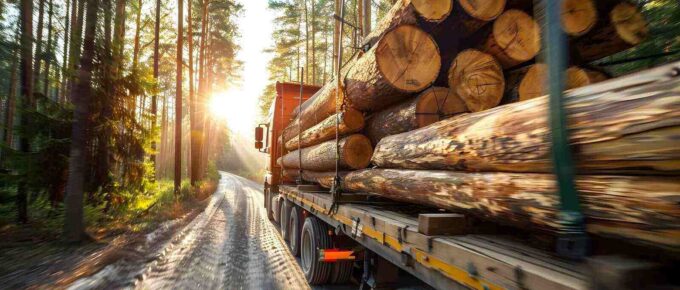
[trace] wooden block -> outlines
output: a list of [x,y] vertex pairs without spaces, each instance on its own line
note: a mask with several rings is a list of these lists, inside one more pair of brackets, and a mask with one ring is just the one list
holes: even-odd
[[298,190],[303,191],[310,192],[318,191],[322,191],[326,190],[324,189],[318,185],[314,184],[306,184],[302,185],[298,185],[297,188]]
[[429,214],[419,214],[418,221],[418,232],[427,235],[459,235],[465,233],[465,216],[461,214],[449,213],[433,213]]
[[655,289],[653,285],[661,285],[667,282],[662,274],[664,271],[660,264],[649,261],[620,256],[596,256],[587,259],[587,264],[591,279],[591,283],[592,289],[602,289],[606,290],[615,289],[619,290],[646,289]]

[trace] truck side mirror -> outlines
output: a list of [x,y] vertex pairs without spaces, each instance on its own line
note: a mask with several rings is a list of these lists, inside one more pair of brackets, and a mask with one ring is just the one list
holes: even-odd
[[255,149],[259,149],[263,148],[263,141],[262,143],[263,137],[263,128],[260,126],[259,126],[255,128]]

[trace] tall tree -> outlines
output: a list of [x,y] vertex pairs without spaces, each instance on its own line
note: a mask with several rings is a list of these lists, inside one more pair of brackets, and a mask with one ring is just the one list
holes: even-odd
[[49,0],[48,7],[48,35],[46,48],[46,52],[42,54],[45,56],[43,58],[45,62],[45,69],[43,83],[43,95],[49,98],[49,80],[50,68],[53,58],[54,47],[53,46],[53,29],[52,25],[53,11],[53,0]]
[[[82,240],[84,236],[83,201],[84,192],[86,152],[87,140],[87,123],[90,116],[90,103],[92,96],[91,82],[95,44],[95,38],[99,0],[88,0],[87,7],[85,35],[83,54],[81,58],[75,86],[71,93],[71,98],[74,104],[74,118],[72,128],[69,164],[69,172],[65,202],[64,236],[65,240],[74,242]],[[82,25],[82,21],[78,24]]]
[[41,68],[41,62],[43,53],[42,48],[43,36],[44,14],[45,0],[39,0],[38,5],[39,5],[38,12],[38,21],[36,31],[36,44],[34,65],[33,72],[33,76],[32,78],[34,83],[33,86],[34,88],[38,88],[38,85]]
[[181,151],[182,131],[182,94],[183,48],[183,0],[178,0],[177,36],[176,75],[176,84],[175,91],[176,89],[175,110],[175,153],[174,176],[174,192],[176,196],[180,194],[181,180],[181,157],[182,149]]
[[[34,103],[32,73],[32,62],[33,56],[32,52],[33,28],[33,5],[32,0],[21,0],[20,20],[21,28],[21,37],[20,44],[21,48],[20,61],[21,107],[27,109],[32,108]],[[17,216],[18,222],[23,223],[28,222],[27,202],[28,202],[28,185],[26,181],[26,176],[21,176],[17,188]],[[21,134],[20,141],[19,139],[21,152],[28,155],[30,152],[30,142],[25,134]],[[28,124],[30,120],[28,114],[22,113],[19,122],[19,126],[24,126]]]
[[198,148],[198,136],[197,109],[198,102],[194,92],[194,77],[193,40],[192,1],[189,0],[187,13],[188,23],[187,22],[188,29],[187,42],[188,40],[189,74],[189,96],[190,126],[191,130],[190,139],[190,149],[191,154],[190,163],[190,181],[192,186],[195,186],[198,179],[198,166],[197,157],[200,157],[197,150]]
[[[161,2],[160,0],[156,0],[155,14],[154,37],[153,69],[153,77],[156,84],[156,88],[152,97],[151,109],[152,113],[152,127],[156,127],[157,119],[157,102],[159,87],[159,62],[160,32]],[[155,138],[152,143],[152,150],[154,150],[154,153],[151,158],[156,166],[156,143]]]
[[74,3],[78,0],[65,0],[66,4],[64,19],[63,43],[62,54],[62,62],[61,77],[59,87],[59,95],[60,101],[64,102],[66,98],[65,93],[66,77],[68,73],[68,68],[67,64],[69,52],[69,43],[70,39],[69,35],[70,27],[70,23],[73,22],[69,18],[70,7],[71,3]]

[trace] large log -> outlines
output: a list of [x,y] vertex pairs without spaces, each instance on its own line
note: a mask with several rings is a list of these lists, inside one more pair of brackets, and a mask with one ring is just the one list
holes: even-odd
[[297,135],[285,143],[286,149],[291,150],[295,150],[299,147],[307,147],[321,143],[336,138],[336,118],[338,123],[337,125],[339,137],[351,133],[355,133],[361,130],[364,126],[364,118],[362,113],[350,108],[344,111],[329,117],[301,133],[299,137]]
[[453,0],[399,0],[394,3],[391,9],[387,12],[377,24],[375,28],[363,39],[363,46],[372,47],[384,34],[400,25],[406,24],[410,24],[425,28],[435,25],[445,19],[450,15],[453,5]]
[[[548,93],[547,74],[547,65],[543,63],[536,63],[510,72],[506,72],[506,89],[503,104],[531,99],[546,95]],[[564,89],[567,90],[585,86],[606,80],[608,77],[602,72],[575,66],[571,66],[566,71],[566,78],[564,84]]]
[[541,46],[541,37],[540,28],[538,24],[531,16],[520,10],[512,9],[506,11],[495,20],[485,40],[479,47],[479,49],[492,55],[496,58],[503,68],[510,68],[534,58],[540,50]]
[[409,131],[426,126],[438,121],[467,111],[465,103],[453,92],[447,88],[441,87],[431,87],[414,98],[392,106],[371,116],[368,120],[364,131],[374,145],[383,137]]
[[373,111],[398,102],[413,93],[422,91],[433,83],[437,76],[441,63],[438,47],[430,35],[413,25],[400,25],[383,36],[375,46],[358,58],[349,70],[343,82],[346,101],[352,107],[361,111]]
[[469,49],[463,51],[457,55],[450,67],[448,74],[448,83],[453,92],[463,100],[470,111],[475,112],[482,111],[497,106],[502,98],[504,90],[505,82],[502,69],[498,62],[490,55],[474,49]]
[[638,7],[631,3],[627,2],[621,2],[612,7],[612,3],[617,3],[614,1],[597,1],[602,3],[598,5],[598,20],[594,28],[584,35],[573,42],[573,58],[578,62],[587,62],[599,59],[627,49],[640,43],[647,37],[648,33],[647,23]]
[[[680,78],[674,77],[674,71],[680,67],[680,61],[670,65],[585,87],[575,89],[567,92],[564,100],[570,132],[570,140],[578,173],[605,173],[680,174]],[[549,112],[547,96],[543,96],[532,100],[506,105],[482,112],[460,115],[417,130],[383,138],[376,147],[372,162],[378,166],[386,168],[442,169],[481,171],[536,172],[551,172]]]
[[[334,171],[336,164],[336,140],[331,140],[320,144],[293,151],[285,155],[277,161],[282,168],[292,169],[290,168],[322,172],[325,171]],[[339,163],[341,169],[362,169],[369,165],[373,149],[369,139],[363,135],[357,134],[353,134],[338,141]]]
[[[342,186],[345,190],[373,193],[396,200],[464,212],[501,223],[517,226],[524,229],[554,231],[560,228],[557,216],[560,206],[553,174],[478,173],[443,171],[379,169],[367,169],[351,172],[344,178]],[[597,235],[653,245],[680,252],[680,206],[676,203],[680,198],[680,183],[677,179],[641,176],[603,176],[576,176],[576,186],[579,191],[585,217],[587,231]]]
[[411,25],[401,25],[385,34],[374,47],[359,57],[350,62],[342,73],[344,86],[336,102],[337,83],[332,81],[323,86],[317,93],[304,103],[296,117],[285,129],[282,134],[284,143],[292,139],[298,134],[298,130],[306,130],[332,115],[336,114],[336,105],[353,108],[363,111],[370,111],[381,108],[400,101],[415,92],[423,90],[433,82],[439,70],[440,60],[438,48],[429,35],[416,27]]
[[[284,174],[289,177],[294,178],[302,177],[301,179],[305,181],[314,183],[318,184],[322,187],[327,188],[331,188],[333,184],[333,181],[336,175],[335,171],[324,172],[320,172],[304,170],[302,171],[294,169],[289,169],[284,171]],[[342,180],[348,173],[348,171],[339,171],[338,175]]]

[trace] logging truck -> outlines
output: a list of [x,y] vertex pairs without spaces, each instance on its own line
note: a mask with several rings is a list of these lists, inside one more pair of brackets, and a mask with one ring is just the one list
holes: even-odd
[[[344,62],[341,42],[337,45],[334,78],[321,87],[289,82],[278,83],[268,119],[255,130],[255,147],[269,156],[264,184],[265,206],[269,218],[280,227],[281,235],[299,261],[310,284],[343,283],[351,280],[371,288],[394,287],[411,278],[438,289],[649,289],[679,286],[677,276],[680,247],[680,63],[676,58],[662,65],[615,76],[592,62],[630,48],[646,40],[649,30],[638,6],[619,0],[577,0],[547,1],[535,8],[531,0],[401,0],[396,2],[371,32],[363,31],[363,41],[350,46],[361,49]],[[345,21],[342,1],[336,1],[336,33],[342,34]],[[541,15],[544,22],[541,26],[534,17]]]

